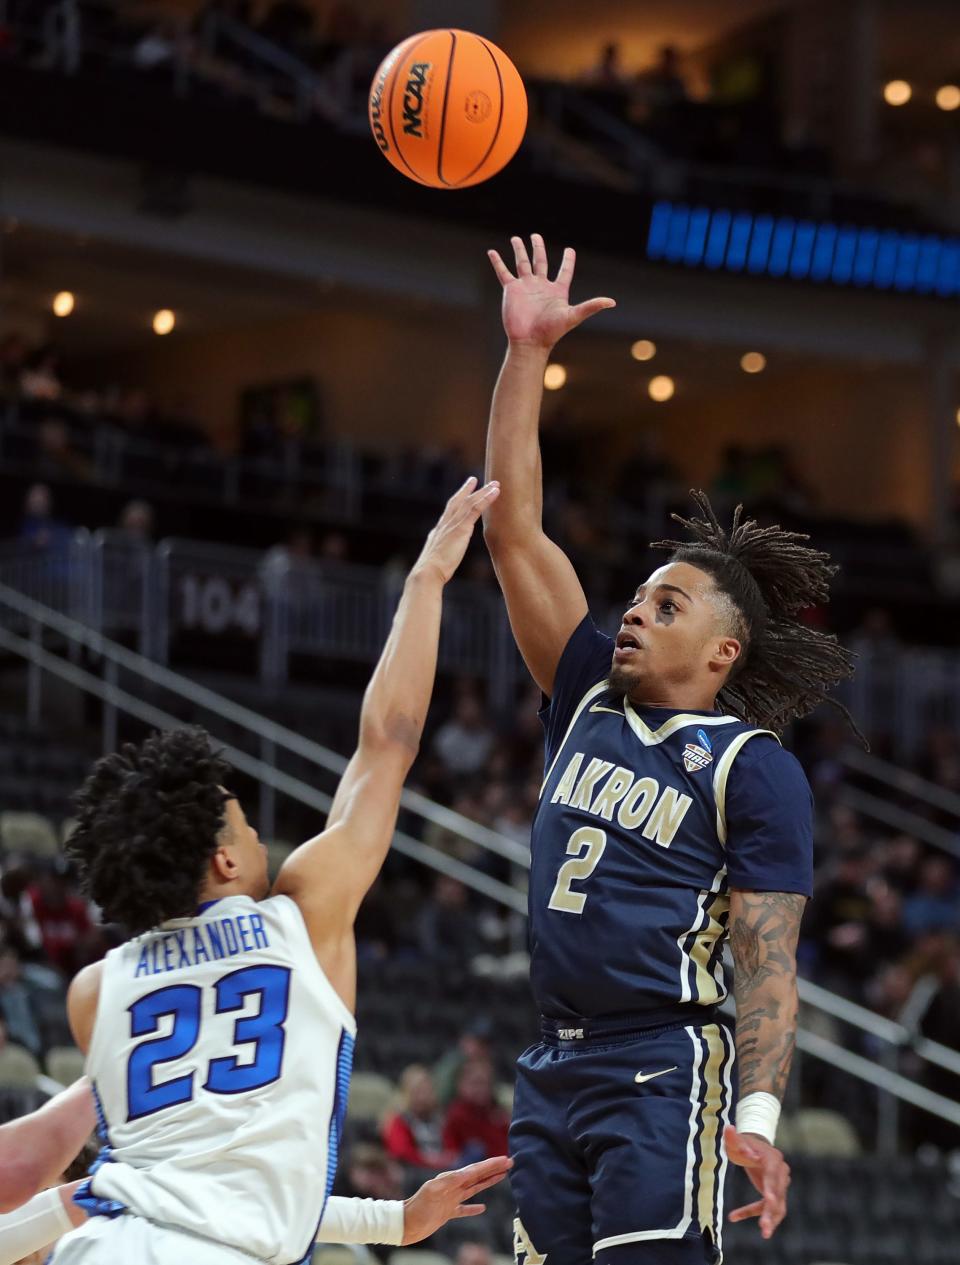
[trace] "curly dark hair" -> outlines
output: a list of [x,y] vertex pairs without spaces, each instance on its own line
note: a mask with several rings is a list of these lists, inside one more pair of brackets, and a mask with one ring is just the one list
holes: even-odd
[[826,702],[840,710],[865,745],[865,741],[845,708],[827,693],[837,683],[852,676],[855,656],[833,636],[803,625],[795,617],[802,609],[829,601],[829,583],[838,568],[825,553],[804,544],[810,537],[774,526],[760,527],[755,520],[743,518],[743,505],[737,506],[729,532],[721,526],[704,491],[690,490],[702,518],[687,519],[675,514],[671,515],[694,539],[688,543],[671,540],[652,542],[651,548],[671,551],[670,561],[683,561],[711,575],[716,588],[731,603],[731,631],[741,642],[742,650],[716,700],[719,708],[749,723],[777,731]]
[[73,801],[78,825],[64,845],[66,854],[78,867],[83,888],[102,910],[105,921],[121,925],[130,935],[138,935],[171,918],[193,915],[209,860],[217,849],[217,836],[225,823],[225,804],[231,796],[222,789],[230,767],[211,746],[211,738],[203,728],[193,727],[154,733],[139,745],[126,743],[119,752],[100,758]]

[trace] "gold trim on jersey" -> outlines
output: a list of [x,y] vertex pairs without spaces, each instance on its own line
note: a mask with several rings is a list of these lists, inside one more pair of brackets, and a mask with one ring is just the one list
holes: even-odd
[[727,840],[726,801],[727,782],[734,760],[747,741],[761,734],[767,734],[780,741],[777,735],[772,731],[761,729],[752,729],[735,737],[731,742],[717,763],[713,781],[716,811],[718,840],[724,846]]
[[540,795],[542,795],[558,761],[564,747],[569,738],[573,728],[587,704],[594,698],[609,688],[609,682],[605,679],[592,687],[584,694],[577,706],[569,723],[566,731],[541,785]]
[[700,1127],[701,1155],[698,1177],[697,1206],[697,1219],[701,1229],[709,1229],[716,1240],[717,1232],[714,1217],[718,1172],[722,1162],[722,1132],[720,1124],[723,1084],[723,1069],[728,1056],[725,1042],[718,1025],[712,1024],[703,1027],[700,1032],[707,1044],[708,1055],[703,1074],[706,1089]]
[[720,920],[729,910],[730,900],[728,892],[717,894],[704,911],[707,919],[707,925],[696,933],[689,955],[695,969],[696,999],[697,1004],[712,1005],[723,1000],[726,994],[722,979],[722,972],[710,973],[709,966],[717,941],[724,933],[724,926]]
[[702,727],[712,727],[738,723],[737,718],[732,716],[706,716],[687,713],[679,713],[666,721],[656,729],[651,729],[637,712],[625,695],[624,700],[624,709],[627,720],[634,732],[645,746],[654,746],[660,744],[681,728],[696,725]]

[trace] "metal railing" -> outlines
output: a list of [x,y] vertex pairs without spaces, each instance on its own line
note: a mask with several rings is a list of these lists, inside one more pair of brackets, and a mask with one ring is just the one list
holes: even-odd
[[[322,814],[329,810],[332,794],[277,766],[281,752],[296,756],[307,767],[329,779],[339,776],[347,764],[343,756],[121,646],[84,625],[0,583],[0,607],[6,614],[0,626],[0,648],[23,659],[28,666],[28,712],[38,722],[42,706],[42,677],[45,673],[103,701],[103,741],[108,750],[116,745],[119,713],[130,715],[151,726],[164,727],[183,723],[185,709],[193,716],[199,708],[214,720],[213,728],[229,760],[275,795],[281,794]],[[960,1104],[915,1083],[894,1067],[899,1052],[909,1050],[915,1057],[960,1076],[960,1054],[831,993],[807,980],[799,981],[802,1004],[883,1044],[887,1054],[878,1063],[824,1035],[801,1028],[798,1039],[799,1050],[877,1088],[885,1107],[878,1114],[878,1142],[882,1150],[893,1149],[898,1134],[897,1103],[906,1102],[960,1126]],[[526,912],[523,872],[529,865],[529,849],[405,789],[401,806],[422,822],[430,822],[511,863],[515,881],[506,884],[402,830],[395,835],[396,850],[437,872],[448,874],[518,916]],[[162,707],[146,695],[168,694],[172,700]],[[98,669],[76,663],[84,654]],[[57,640],[56,651],[43,643],[50,636]]]

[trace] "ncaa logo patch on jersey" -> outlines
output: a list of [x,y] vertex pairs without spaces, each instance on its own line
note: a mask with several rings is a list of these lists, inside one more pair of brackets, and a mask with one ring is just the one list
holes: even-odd
[[688,773],[693,773],[708,766],[713,760],[713,756],[710,751],[699,745],[692,743],[687,743],[684,748],[683,763]]

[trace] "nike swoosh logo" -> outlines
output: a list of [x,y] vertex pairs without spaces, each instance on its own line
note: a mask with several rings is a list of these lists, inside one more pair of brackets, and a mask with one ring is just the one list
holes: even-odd
[[636,1083],[641,1084],[660,1076],[667,1074],[678,1069],[675,1065],[674,1067],[653,1073],[645,1074],[641,1072],[637,1073],[635,1077]]
[[590,712],[605,712],[625,718],[625,712],[609,708],[598,704],[594,704],[589,708]]

